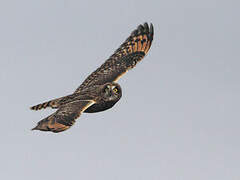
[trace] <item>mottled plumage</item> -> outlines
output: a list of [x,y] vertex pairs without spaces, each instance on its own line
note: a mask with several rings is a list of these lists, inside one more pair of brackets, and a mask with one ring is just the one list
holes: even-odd
[[125,41],[114,53],[109,59],[105,61],[105,63],[101,65],[98,69],[88,76],[86,80],[79,86],[75,92],[78,92],[82,90],[86,87],[96,84],[103,84],[107,82],[115,82],[125,73],[130,69],[134,67],[137,63],[137,62],[141,61],[148,51],[151,45],[153,38],[153,27],[151,23],[150,28],[146,22],[144,25],[139,25],[137,29],[132,32],[131,34]]
[[134,67],[138,62],[142,60],[147,53],[151,46],[153,38],[154,33],[152,23],[149,28],[147,23],[142,24],[144,25],[139,25],[137,29],[133,31],[129,37],[125,41],[114,53],[110,58],[103,63],[98,69],[88,76],[84,82],[79,86],[73,94],[63,97],[59,98],[31,107],[32,110],[39,110],[48,107],[55,108],[59,109],[56,112],[39,122],[37,126],[32,130],[40,130],[45,131],[60,132],[65,130],[69,128],[75,121],[75,119],[79,117],[82,112],[92,113],[106,110],[114,106],[120,99],[122,95],[121,87],[116,83],[119,78],[130,69]]
[[[69,128],[74,124],[76,119],[80,116],[82,112],[95,103],[99,103],[102,104],[110,102],[117,102],[121,98],[122,94],[121,88],[119,84],[112,82],[110,82],[103,85],[94,85],[85,89],[80,92],[75,93],[49,102],[55,102],[55,108],[60,108],[56,112],[40,121],[37,125],[33,130],[51,131],[57,133],[65,130]],[[40,109],[41,104],[32,107],[33,110]]]
[[78,118],[83,111],[94,103],[94,101],[85,101],[77,100],[79,101],[74,101],[67,104],[61,106],[57,111],[46,118],[40,121],[36,127],[31,130],[35,130],[50,131],[57,133],[65,130],[69,128],[74,124],[76,119]]

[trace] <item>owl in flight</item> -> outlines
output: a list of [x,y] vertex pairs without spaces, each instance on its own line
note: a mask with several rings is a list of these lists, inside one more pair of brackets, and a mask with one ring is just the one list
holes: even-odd
[[139,25],[131,34],[119,48],[115,51],[113,55],[108,58],[100,67],[87,77],[83,83],[78,87],[74,93],[69,95],[48,101],[31,107],[32,110],[38,110],[49,107],[56,109],[58,110],[49,116],[38,122],[37,126],[32,129],[33,130],[50,131],[56,133],[61,132],[70,128],[74,124],[76,119],[84,112],[89,113],[93,113],[103,111],[113,107],[120,99],[122,95],[122,91],[120,85],[116,83],[121,76],[129,70],[133,68],[138,62],[142,60],[147,53],[150,48],[153,39],[154,31],[152,23],[150,26],[146,23],[142,24],[144,25]]

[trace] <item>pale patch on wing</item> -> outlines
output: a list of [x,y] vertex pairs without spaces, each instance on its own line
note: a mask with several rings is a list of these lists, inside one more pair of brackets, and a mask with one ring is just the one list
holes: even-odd
[[128,72],[128,70],[124,72],[117,77],[113,82],[117,83],[116,82],[127,72]]
[[[82,109],[80,112],[80,113],[84,112],[87,108],[96,103],[94,102],[96,101],[90,100],[92,101],[88,101],[90,102],[83,108]],[[86,99],[86,101],[87,101],[87,100]]]

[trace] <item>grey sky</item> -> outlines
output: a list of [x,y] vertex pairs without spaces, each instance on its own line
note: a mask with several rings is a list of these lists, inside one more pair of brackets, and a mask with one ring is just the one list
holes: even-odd
[[[240,176],[240,121],[239,109],[240,105],[239,65],[240,29],[239,18],[239,1],[204,0],[198,1],[189,0],[149,1],[138,0],[134,1],[65,1],[61,0],[21,1],[2,1],[0,3],[0,76],[1,92],[0,171],[0,179],[29,179],[40,180],[44,179],[73,180],[77,179],[92,180],[147,180],[239,180]],[[126,74],[119,82],[123,90],[123,97],[113,109],[100,113],[82,115],[70,130],[58,134],[29,131],[40,120],[54,111],[50,110],[35,112],[29,110],[30,106],[55,97],[66,95],[74,91],[87,76],[106,60],[121,43],[125,40],[132,30],[145,21],[154,23],[155,37],[148,55],[136,68]]]

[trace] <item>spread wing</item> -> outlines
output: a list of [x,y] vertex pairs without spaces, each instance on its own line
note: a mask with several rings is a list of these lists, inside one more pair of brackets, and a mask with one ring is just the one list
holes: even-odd
[[125,73],[130,69],[134,67],[138,62],[142,60],[147,53],[151,46],[151,45],[153,38],[154,33],[153,26],[154,25],[150,24],[150,29],[147,23],[142,24],[144,25],[139,25],[137,29],[134,30],[131,34],[125,41],[114,53],[110,58],[95,71],[89,76],[87,78],[77,89],[75,92],[78,92],[84,89],[89,86],[91,86],[97,84],[103,84],[107,82],[111,82],[115,81],[115,82]]
[[83,111],[95,103],[95,102],[91,100],[89,101],[75,101],[64,105],[59,108],[56,112],[44,119],[39,122],[38,123],[36,127],[31,130],[51,131],[55,133],[61,132],[68,129],[74,124],[76,119],[80,116]]

